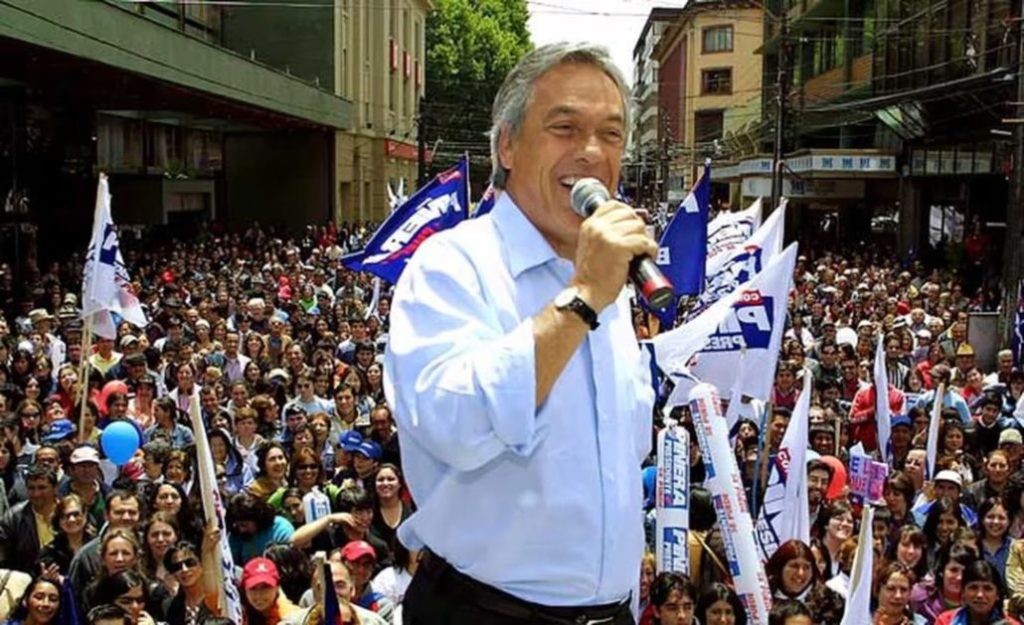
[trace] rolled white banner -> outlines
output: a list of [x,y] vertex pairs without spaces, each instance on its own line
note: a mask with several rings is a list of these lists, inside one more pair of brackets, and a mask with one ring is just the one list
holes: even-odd
[[657,434],[657,472],[655,506],[656,512],[656,530],[655,534],[656,568],[658,572],[668,571],[689,574],[690,570],[688,541],[689,525],[689,491],[690,444],[688,431],[672,423]]
[[707,474],[705,485],[712,497],[717,513],[727,557],[727,562],[737,595],[747,611],[748,623],[767,623],[772,601],[767,579],[755,540],[754,526],[749,512],[739,471],[729,440],[727,423],[722,412],[720,398],[714,386],[700,382],[689,392],[689,403]]

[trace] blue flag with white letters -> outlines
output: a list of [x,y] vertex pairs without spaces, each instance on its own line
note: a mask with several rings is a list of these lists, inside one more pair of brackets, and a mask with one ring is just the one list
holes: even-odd
[[698,295],[702,292],[705,281],[705,269],[707,253],[707,228],[710,200],[710,165],[706,165],[702,175],[677,210],[662,236],[659,245],[657,264],[668,279],[673,283],[675,296],[688,295]]
[[457,165],[437,175],[434,179],[411,196],[385,220],[373,235],[363,250],[343,257],[342,261],[345,267],[357,271],[366,271],[392,283],[396,283],[410,258],[422,242],[434,234],[453,227],[465,219],[469,208],[469,179],[468,158],[462,158]]

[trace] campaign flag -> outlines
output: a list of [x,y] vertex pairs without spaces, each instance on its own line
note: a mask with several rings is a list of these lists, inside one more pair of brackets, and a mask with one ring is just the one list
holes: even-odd
[[364,319],[368,319],[377,313],[377,309],[379,305],[381,290],[381,280],[379,277],[375,277],[373,281],[373,288],[371,301],[364,315]]
[[457,165],[437,175],[434,179],[411,196],[407,201],[388,217],[372,236],[363,250],[343,257],[342,262],[346,268],[356,271],[366,271],[392,283],[396,283],[410,258],[422,242],[434,234],[455,226],[466,218],[469,205],[468,159],[463,158]]
[[746,209],[735,212],[721,213],[711,220],[707,228],[707,258],[711,259],[741,244],[751,236],[761,226],[762,216],[762,201],[759,197]]
[[679,206],[659,242],[659,250],[656,262],[666,277],[673,284],[675,296],[700,294],[704,285],[707,250],[707,233],[710,196],[710,166],[706,165],[703,173],[690,192]]
[[875,411],[878,439],[878,447],[881,460],[888,462],[890,455],[889,441],[890,437],[891,423],[890,407],[888,397],[889,386],[885,360],[885,339],[884,334],[880,333],[877,342],[874,361],[873,372],[876,400],[875,401]]
[[861,525],[851,575],[848,595],[842,618],[841,625],[869,625],[874,622],[871,609],[873,572],[874,568],[873,509],[872,505],[865,505],[862,512]]
[[331,564],[325,560],[322,564],[323,570],[324,617],[322,621],[323,625],[331,625],[341,622],[342,615],[340,605],[333,584],[333,574],[331,570]]
[[[747,623],[767,623],[772,600],[762,560],[759,555],[754,530],[733,448],[729,442],[727,428],[719,396],[714,387],[703,383],[695,386],[688,395],[690,409],[706,470],[705,486],[709,491],[716,510],[726,557],[726,563],[735,591],[747,613]],[[669,403],[678,403],[681,395],[674,391]]]
[[493,209],[496,202],[498,192],[490,183],[484,192],[476,206],[473,216],[475,218],[488,214]]
[[930,480],[934,478],[939,445],[939,433],[941,421],[941,414],[943,403],[941,400],[945,395],[945,383],[939,383],[935,395],[936,401],[934,401],[929,421],[926,448],[926,479]]
[[810,401],[812,393],[812,374],[806,368],[803,372],[803,387],[773,463],[769,470],[769,475],[762,505],[759,512],[756,528],[758,541],[763,559],[767,561],[782,543],[794,538],[810,545],[810,529],[809,506],[807,496],[807,475],[806,458]]
[[782,338],[787,300],[798,248],[795,242],[772,259],[762,272],[730,294],[724,296],[690,322],[653,338],[652,342],[659,367],[667,374],[674,375],[686,369],[701,381],[715,385],[724,394],[736,391],[750,397],[767,398],[770,393]]
[[655,507],[656,511],[656,572],[669,571],[690,574],[689,553],[689,492],[690,442],[687,430],[672,423],[659,432],[657,438],[657,463]]
[[189,417],[195,437],[195,447],[197,470],[206,527],[214,525],[220,529],[220,540],[219,549],[202,553],[204,574],[213,578],[217,589],[217,604],[220,616],[224,616],[236,623],[242,623],[242,607],[238,587],[234,581],[234,563],[228,540],[228,534],[225,522],[225,507],[218,489],[214,463],[201,413],[198,393],[194,393],[190,404]]
[[1018,284],[1018,289],[1016,310],[1013,320],[1013,332],[1011,341],[1014,360],[1014,366],[1020,368],[1024,362],[1024,279]]
[[749,238],[742,243],[707,260],[705,286],[696,303],[687,313],[687,318],[691,319],[726,294],[731,292],[760,273],[772,257],[780,253],[783,247],[785,212],[786,205],[784,201]]
[[83,318],[91,320],[93,332],[105,338],[113,339],[117,336],[115,316],[141,328],[149,324],[131,285],[131,280],[119,248],[119,242],[111,214],[111,197],[106,176],[102,173],[99,179],[92,234],[84,265],[83,275],[82,312]]

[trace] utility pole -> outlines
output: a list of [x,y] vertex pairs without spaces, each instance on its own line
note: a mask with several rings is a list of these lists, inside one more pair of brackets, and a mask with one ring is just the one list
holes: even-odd
[[425,98],[421,95],[418,100],[419,112],[417,119],[418,168],[418,180],[417,189],[426,184],[427,171],[426,154],[426,125]]
[[773,156],[773,170],[771,190],[771,201],[770,210],[774,210],[779,203],[783,190],[783,173],[784,139],[787,109],[789,46],[788,16],[786,11],[780,11],[778,18],[780,22],[780,38],[776,87],[776,123]]
[[1024,216],[1020,213],[1024,207],[1024,124],[1015,119],[1022,117],[1019,113],[1024,103],[1024,0],[1021,1],[1017,18],[1018,32],[1017,73],[1017,97],[1010,117],[1015,118],[1014,133],[1013,180],[1007,211],[1007,223],[1005,243],[1003,247],[1003,303],[1000,319],[1000,334],[1003,346],[1008,346],[1011,342],[1013,320],[1018,304],[1018,288],[1022,275],[1021,261],[1023,252],[1020,248],[1024,240]]

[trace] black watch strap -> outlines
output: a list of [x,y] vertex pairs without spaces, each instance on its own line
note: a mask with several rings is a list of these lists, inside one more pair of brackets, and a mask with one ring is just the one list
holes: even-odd
[[588,324],[591,330],[597,329],[600,325],[597,314],[584,300],[577,295],[572,298],[564,308],[576,314]]

